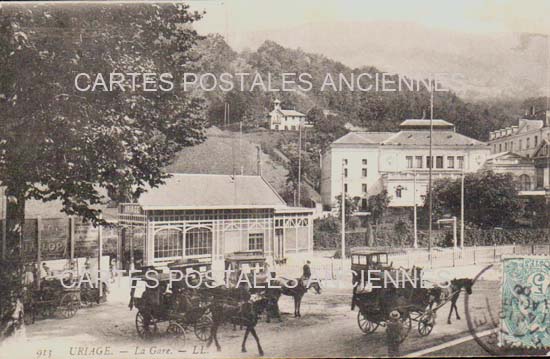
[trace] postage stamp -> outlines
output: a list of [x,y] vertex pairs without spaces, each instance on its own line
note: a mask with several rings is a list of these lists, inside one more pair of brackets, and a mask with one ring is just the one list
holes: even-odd
[[503,259],[502,306],[500,322],[500,346],[511,348],[550,348],[550,257],[524,256],[526,257],[512,257]]

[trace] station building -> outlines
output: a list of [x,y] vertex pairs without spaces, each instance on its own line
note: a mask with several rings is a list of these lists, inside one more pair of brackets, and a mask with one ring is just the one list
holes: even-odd
[[121,229],[120,252],[132,263],[138,261],[147,266],[164,267],[172,261],[191,259],[212,264],[212,271],[220,273],[224,267],[224,258],[231,253],[243,251],[263,251],[269,264],[285,262],[289,259],[297,259],[311,254],[313,247],[313,209],[293,207],[289,207],[271,186],[260,176],[242,176],[199,174],[174,174],[158,188],[153,188],[142,194],[137,202],[121,204],[119,208],[118,221]]

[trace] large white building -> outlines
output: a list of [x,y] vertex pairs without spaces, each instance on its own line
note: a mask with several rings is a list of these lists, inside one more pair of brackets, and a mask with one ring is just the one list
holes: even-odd
[[270,129],[280,131],[289,131],[287,130],[295,131],[299,130],[300,126],[310,126],[306,121],[306,115],[302,113],[295,110],[281,109],[281,102],[278,100],[274,100],[274,109],[270,113]]
[[475,172],[481,168],[490,152],[488,144],[460,134],[456,132],[453,124],[443,120],[433,120],[432,157],[430,162],[429,153],[430,137],[429,133],[430,121],[412,119],[400,123],[400,132],[351,132],[333,142],[323,155],[321,193],[324,208],[333,208],[337,205],[336,197],[340,195],[344,189],[350,198],[359,197],[361,206],[366,206],[368,197],[386,189],[391,197],[390,207],[405,207],[423,204],[428,182],[429,163],[433,163],[433,180],[440,178],[461,176],[462,172]]

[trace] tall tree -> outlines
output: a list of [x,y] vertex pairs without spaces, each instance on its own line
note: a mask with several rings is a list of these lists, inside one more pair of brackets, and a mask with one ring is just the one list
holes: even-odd
[[[187,5],[125,4],[102,3],[83,7],[68,4],[56,6],[4,4],[0,10],[0,181],[7,194],[7,258],[14,258],[21,252],[20,241],[26,201],[32,199],[45,201],[60,200],[65,213],[80,216],[96,224],[101,223],[99,205],[107,200],[105,191],[117,198],[138,196],[147,187],[160,185],[166,176],[162,169],[183,146],[193,145],[203,140],[203,100],[199,97],[184,91],[175,80],[186,71],[191,71],[195,60],[190,50],[200,36],[189,26],[201,18],[201,14],[190,12]],[[100,81],[94,91],[79,91],[74,84],[79,73],[89,73],[90,82],[83,75],[80,87],[92,85],[98,74],[103,74],[105,82]],[[160,73],[173,73],[173,89],[165,92],[158,89]],[[109,89],[109,73],[126,73],[122,88]],[[153,73],[147,76],[134,76],[136,87],[132,88],[132,77],[127,73]],[[144,77],[153,78],[153,84],[144,84]],[[154,87],[158,91],[145,91]]]

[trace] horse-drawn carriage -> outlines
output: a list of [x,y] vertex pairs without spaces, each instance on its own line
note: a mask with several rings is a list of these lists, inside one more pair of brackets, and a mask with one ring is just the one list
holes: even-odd
[[410,270],[393,268],[393,263],[388,263],[388,252],[361,250],[353,250],[351,258],[353,278],[352,310],[358,306],[357,322],[360,329],[366,334],[373,333],[380,326],[385,327],[392,312],[398,312],[401,325],[400,341],[404,341],[410,332],[413,322],[417,323],[418,331],[422,337],[430,334],[435,323],[436,309],[431,309],[434,302],[439,300],[440,289],[424,288],[421,282],[421,268],[414,268]]
[[50,317],[58,312],[63,318],[70,318],[74,316],[80,307],[80,300],[81,292],[79,287],[67,282],[62,283],[61,279],[55,278],[41,280],[40,288],[26,287],[23,302],[25,309],[25,320],[26,324],[34,323],[37,315],[46,318]]
[[142,274],[132,278],[143,283],[147,287],[140,298],[134,298],[134,289],[132,289],[130,307],[136,306],[138,310],[135,321],[136,329],[139,336],[146,339],[152,337],[159,336],[163,333],[171,337],[181,344],[185,342],[185,332],[192,329],[196,337],[202,341],[208,341],[211,336],[212,319],[206,297],[196,287],[203,278],[210,264],[193,261],[179,261],[167,265],[172,271],[177,270],[181,271],[182,276],[173,275],[148,267],[142,269]]
[[227,270],[226,283],[230,286],[235,288],[241,279],[241,283],[245,281],[244,276],[247,278],[249,283],[254,284],[254,287],[261,286],[262,283],[266,282],[269,275],[267,271],[268,267],[265,255],[262,251],[241,251],[228,254],[225,258],[225,269]]

